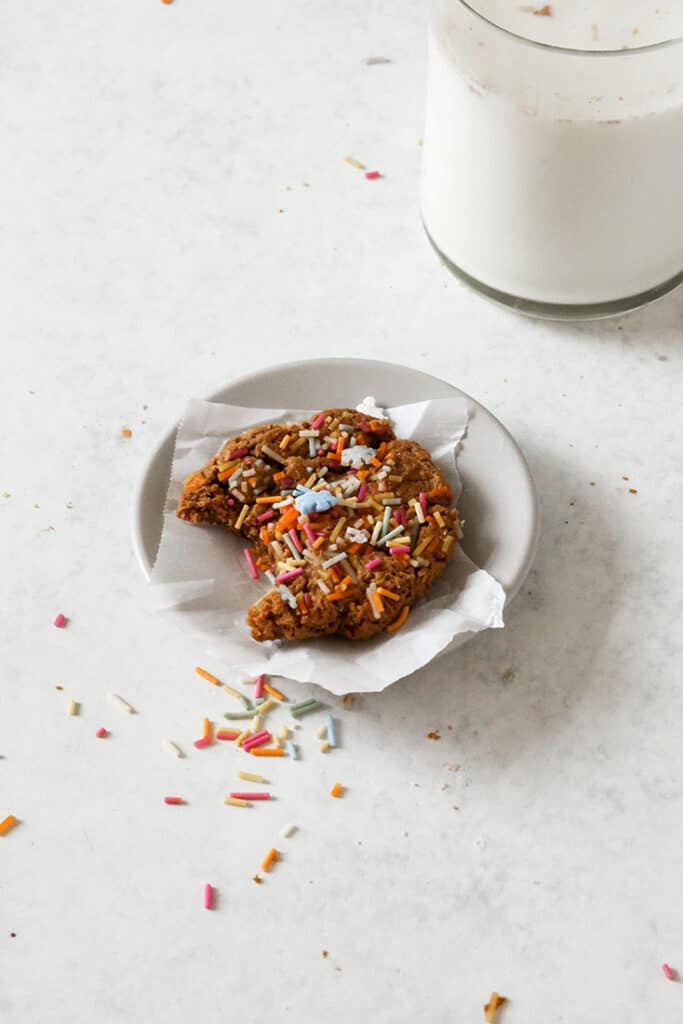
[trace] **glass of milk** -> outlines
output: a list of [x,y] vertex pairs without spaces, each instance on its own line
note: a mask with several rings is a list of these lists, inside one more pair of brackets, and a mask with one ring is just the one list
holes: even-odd
[[683,280],[683,0],[554,0],[548,5],[510,0],[431,0],[428,91],[421,189],[422,216],[430,240],[449,268],[489,297],[530,314],[561,319],[581,319],[621,313],[657,298]]

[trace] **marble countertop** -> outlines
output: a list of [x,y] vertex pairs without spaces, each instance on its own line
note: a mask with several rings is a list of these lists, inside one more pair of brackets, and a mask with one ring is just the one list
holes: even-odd
[[[494,988],[509,998],[501,1024],[681,1021],[683,988],[662,977],[662,961],[683,969],[680,851],[683,836],[680,521],[683,478],[680,458],[683,291],[622,320],[576,326],[531,322],[489,304],[447,275],[421,231],[416,200],[424,94],[425,14],[421,5],[263,1],[246,7],[206,0],[41,3],[24,0],[4,10],[2,48],[2,218],[3,450],[0,507],[4,638],[0,730],[0,818],[12,812],[21,822],[0,841],[0,1018],[4,1024],[69,1024],[231,1018],[259,1020],[449,1024],[483,1021],[482,1005]],[[419,675],[347,708],[335,701],[341,748],[321,756],[309,725],[302,729],[303,760],[269,769],[278,799],[249,812],[222,806],[236,770],[229,751],[193,749],[202,715],[224,711],[224,703],[193,674],[197,654],[187,639],[145,609],[144,585],[128,539],[132,489],[151,448],[190,396],[203,396],[236,375],[287,359],[346,354],[400,361],[446,378],[481,400],[508,426],[526,452],[541,495],[542,534],[536,562],[501,631],[487,633]],[[250,880],[274,840],[286,856],[261,886]],[[386,176],[371,182],[343,161],[349,154]],[[139,711],[128,717],[106,700],[112,689]],[[166,735],[189,753],[178,761],[160,748]],[[214,913],[201,908],[204,883],[217,887]],[[165,793],[184,795],[187,807],[164,807]],[[327,796],[337,779],[349,788],[342,801]],[[285,820],[300,826],[289,840],[276,837]],[[71,697],[82,704],[78,718],[65,714]],[[51,625],[60,610],[70,619],[63,631]],[[370,55],[388,56],[393,63],[367,66]]]

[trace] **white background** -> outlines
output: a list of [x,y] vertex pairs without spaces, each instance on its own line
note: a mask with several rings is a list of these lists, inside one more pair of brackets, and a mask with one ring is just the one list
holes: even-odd
[[[487,304],[447,276],[422,235],[416,202],[425,64],[425,11],[418,3],[181,0],[167,7],[157,0],[16,0],[3,8],[0,44],[2,337],[0,507],[2,602],[0,817],[13,812],[22,823],[0,842],[0,1018],[4,1024],[69,1024],[216,1019],[452,1024],[483,1021],[481,1006],[494,987],[510,998],[503,1024],[681,1021],[683,990],[661,976],[662,961],[683,967],[681,686],[680,391],[683,292],[621,321],[570,328],[530,322]],[[303,761],[267,764],[279,800],[247,811],[222,806],[240,760],[231,749],[193,750],[202,715],[226,711],[229,702],[195,677],[193,646],[144,608],[143,582],[128,542],[132,487],[152,445],[190,396],[203,396],[237,374],[291,358],[346,354],[403,361],[449,379],[488,405],[515,434],[528,456],[542,496],[543,533],[535,568],[507,615],[506,630],[481,635],[452,658],[346,711],[339,708],[341,750],[319,755],[309,722],[302,731]],[[287,854],[262,886],[250,878],[274,842]],[[129,718],[107,703],[107,690],[120,691],[140,712]],[[371,183],[342,160],[348,154],[387,176]],[[215,913],[202,910],[202,886],[209,880],[219,892]],[[159,746],[168,735],[190,753],[177,762]],[[276,838],[286,819],[302,826],[289,841]],[[340,802],[327,795],[336,779],[349,786]],[[185,796],[187,807],[164,807],[167,792]],[[70,697],[83,703],[80,718],[65,716]],[[66,631],[51,626],[58,610],[71,617]],[[367,67],[371,54],[392,57],[393,64]]]

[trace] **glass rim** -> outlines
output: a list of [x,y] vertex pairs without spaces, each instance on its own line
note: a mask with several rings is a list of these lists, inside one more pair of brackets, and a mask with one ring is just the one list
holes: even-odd
[[638,55],[668,48],[683,43],[683,35],[636,47],[612,49],[588,49],[569,47],[546,43],[535,40],[506,28],[489,18],[478,10],[467,0],[454,0],[458,5],[495,30],[525,45],[548,51],[567,55],[595,57],[633,57]]

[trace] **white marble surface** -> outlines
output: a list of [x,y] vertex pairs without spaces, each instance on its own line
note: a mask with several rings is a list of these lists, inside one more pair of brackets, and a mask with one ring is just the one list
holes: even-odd
[[[487,304],[446,275],[422,236],[416,204],[424,72],[424,12],[420,4],[262,0],[254,6],[206,0],[20,1],[4,7],[1,47],[3,426],[0,513],[3,636],[0,735],[0,816],[14,812],[22,824],[0,841],[0,1017],[4,1024],[67,1024],[214,1019],[456,1024],[483,1020],[481,1006],[494,987],[511,998],[503,1022],[679,1022],[683,1017],[683,988],[662,978],[662,961],[683,968],[681,602],[680,575],[682,291],[622,321],[573,328],[529,322]],[[434,669],[339,713],[342,748],[326,758],[316,752],[308,725],[304,761],[269,765],[278,801],[246,812],[222,806],[237,764],[230,750],[193,750],[201,716],[227,705],[193,676],[195,653],[183,637],[143,611],[142,580],[128,543],[131,489],[149,448],[190,395],[204,395],[232,376],[278,360],[344,353],[404,361],[452,380],[499,414],[527,452],[542,495],[543,533],[535,569],[508,613],[506,630],[483,635]],[[286,819],[301,826],[266,885],[250,878]],[[387,174],[372,183],[342,161],[350,154]],[[125,717],[105,700],[113,688],[140,711]],[[207,880],[219,890],[216,912],[203,911],[200,891]],[[178,762],[159,748],[167,734],[191,754]],[[326,796],[336,778],[350,787],[343,802]],[[167,809],[160,798],[178,791],[189,806]],[[65,717],[70,696],[83,703],[80,718]],[[380,53],[394,63],[367,68],[363,59]],[[68,630],[51,627],[57,610],[71,617]],[[94,738],[100,724],[113,731],[105,742]]]

